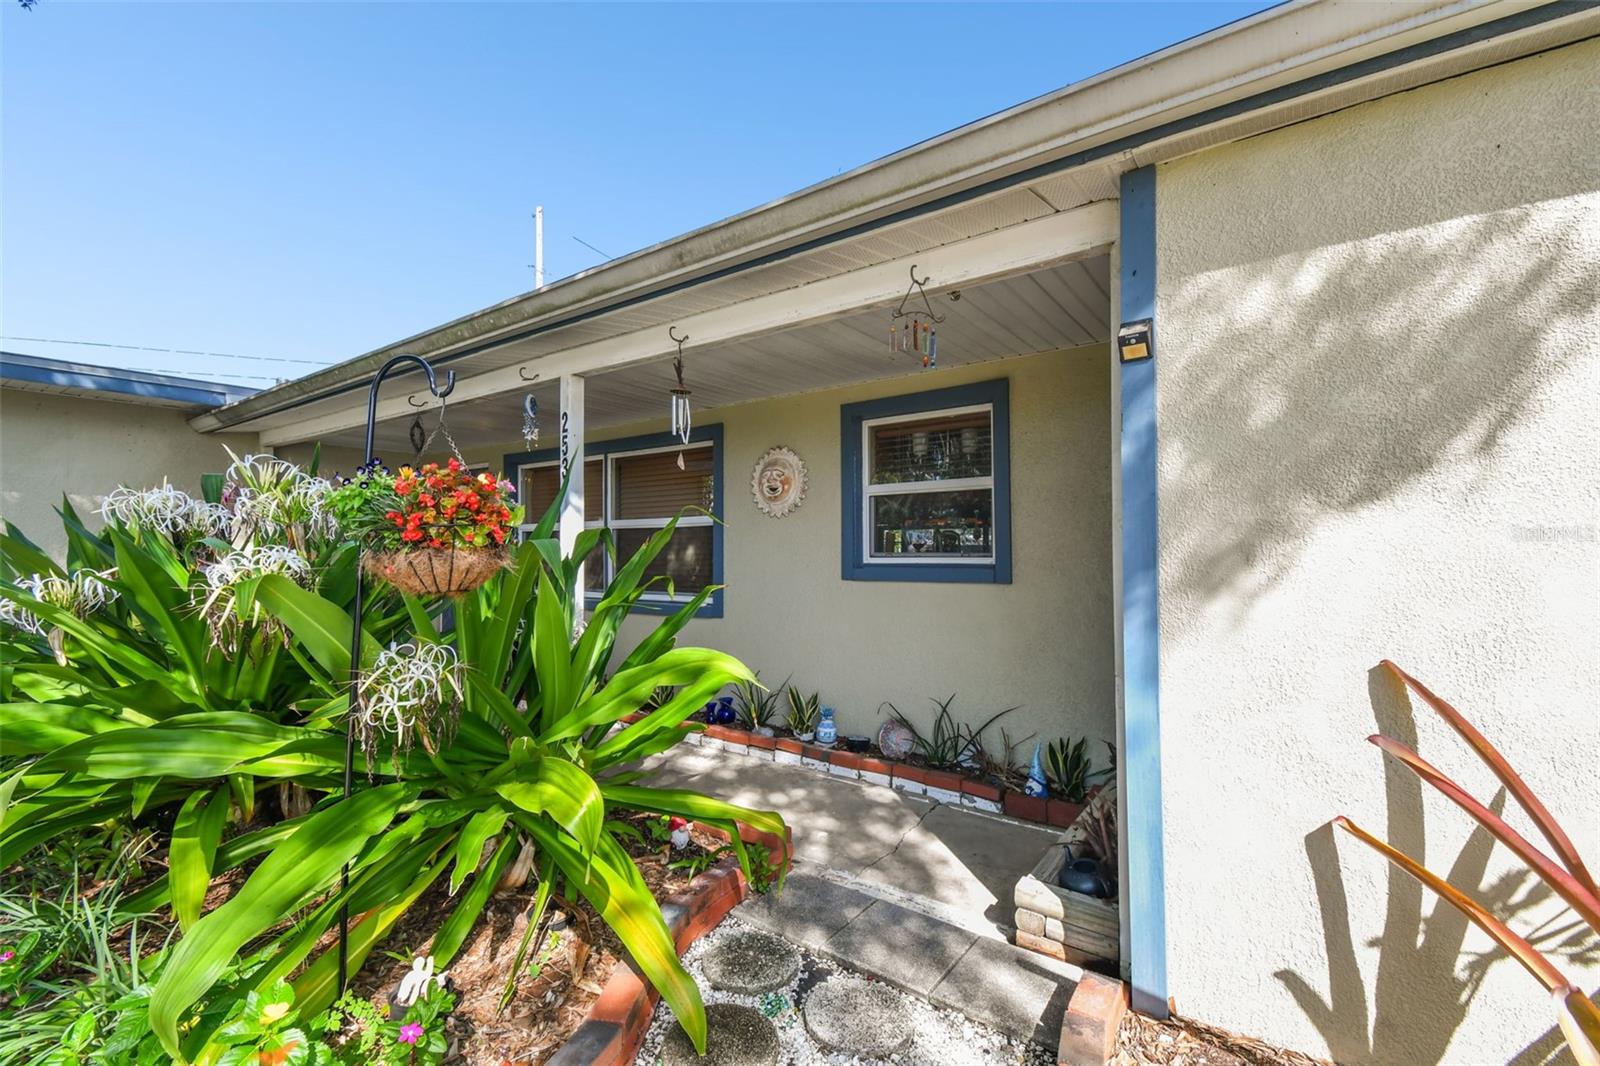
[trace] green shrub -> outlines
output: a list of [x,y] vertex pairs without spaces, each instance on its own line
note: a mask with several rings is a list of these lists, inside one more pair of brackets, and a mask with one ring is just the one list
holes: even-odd
[[[620,567],[578,637],[577,567],[593,552],[615,550],[608,531],[586,531],[567,559],[553,538],[555,503],[506,570],[455,604],[455,630],[440,636],[427,603],[387,593],[376,598],[362,640],[361,665],[371,669],[395,639],[451,649],[435,657],[460,692],[419,710],[415,695],[364,689],[353,723],[368,721],[370,744],[358,750],[355,794],[342,795],[354,575],[350,545],[326,546],[311,577],[284,570],[254,573],[228,585],[226,655],[193,602],[215,584],[206,575],[233,546],[218,539],[117,522],[97,538],[69,516],[70,565],[114,566],[115,603],[85,612],[44,602],[13,581],[0,583],[0,600],[61,633],[59,660],[48,636],[4,626],[9,670],[3,676],[8,748],[29,758],[0,783],[0,864],[109,819],[175,810],[169,873],[127,902],[129,911],[172,905],[185,926],[148,998],[149,1024],[169,1055],[184,1060],[219,1055],[219,1020],[199,1007],[219,1000],[218,985],[243,972],[230,997],[258,994],[290,978],[302,1018],[330,1007],[338,986],[338,950],[316,948],[343,909],[350,913],[349,962],[352,971],[430,886],[448,875],[454,908],[434,936],[430,952],[444,967],[465,942],[495,886],[527,842],[535,848],[538,886],[528,930],[538,927],[558,877],[596,907],[699,1048],[706,1038],[703,1005],[641,874],[614,835],[613,810],[674,814],[728,830],[741,863],[751,869],[737,824],[783,835],[782,818],[682,790],[646,788],[622,767],[679,742],[682,722],[724,686],[754,677],[737,659],[709,649],[676,647],[676,636],[714,589],[681,606],[613,668],[617,627],[652,584],[643,575],[675,531],[673,521]],[[248,811],[262,782],[292,782],[322,796],[308,813],[224,839],[223,823],[231,804]],[[12,574],[54,566],[12,529],[0,546]],[[260,860],[229,900],[203,916],[198,909],[213,878]],[[663,685],[676,693],[652,715],[617,729]],[[440,744],[440,718],[448,718],[454,740]]]

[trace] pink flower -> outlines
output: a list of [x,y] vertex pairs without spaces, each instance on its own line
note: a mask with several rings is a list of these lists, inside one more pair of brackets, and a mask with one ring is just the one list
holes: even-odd
[[400,1028],[398,1039],[404,1044],[416,1045],[425,1033],[421,1024],[407,1023]]
[[4,963],[12,961],[15,957],[15,952],[9,948],[4,950],[0,950],[0,963]]

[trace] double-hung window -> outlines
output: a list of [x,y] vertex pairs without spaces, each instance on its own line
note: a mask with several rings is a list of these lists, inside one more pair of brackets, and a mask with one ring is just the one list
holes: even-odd
[[[591,603],[614,576],[616,567],[624,564],[676,516],[679,522],[664,548],[645,570],[644,580],[657,579],[643,598],[641,609],[667,611],[675,609],[709,585],[721,584],[721,425],[697,428],[687,446],[664,434],[585,444],[584,505],[586,529],[610,528],[616,540],[617,560],[613,562],[600,551],[588,557],[584,573]],[[558,458],[553,451],[506,456],[506,469],[516,477],[524,510],[523,533],[531,531],[556,497],[561,485]],[[721,617],[723,593],[718,589],[700,610],[702,616]]]
[[1010,582],[1008,382],[1001,380],[847,405],[842,408],[843,496],[843,575],[846,580],[952,581],[999,583]]

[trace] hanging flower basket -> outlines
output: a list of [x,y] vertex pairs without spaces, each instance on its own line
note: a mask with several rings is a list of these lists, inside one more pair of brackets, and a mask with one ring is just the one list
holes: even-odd
[[364,569],[374,578],[386,582],[406,594],[418,597],[458,597],[483,585],[508,562],[508,554],[503,548],[428,548],[368,552],[363,558]]
[[445,466],[429,462],[416,470],[406,465],[393,474],[374,461],[334,490],[332,503],[343,527],[363,540],[363,566],[371,576],[415,597],[458,597],[481,586],[508,562],[507,544],[521,517],[521,508],[511,506],[512,485],[489,472],[471,473],[459,458],[451,458]]

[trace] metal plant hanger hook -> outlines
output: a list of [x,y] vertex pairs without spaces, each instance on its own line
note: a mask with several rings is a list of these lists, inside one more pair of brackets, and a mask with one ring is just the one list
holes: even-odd
[[[919,355],[923,368],[936,368],[938,343],[936,326],[944,321],[945,317],[935,313],[925,288],[932,277],[918,278],[915,263],[910,266],[910,285],[892,313],[889,331],[889,344],[891,352]],[[905,310],[907,302],[912,299],[913,291],[920,297],[924,309]],[[897,325],[904,318],[912,321]]]
[[[352,627],[344,760],[343,795],[348,800],[353,793],[354,722],[360,713],[361,698],[360,691],[364,605],[365,599],[360,543],[358,539],[354,558],[355,584],[351,607]],[[425,374],[429,393],[441,402],[440,429],[443,425],[444,401],[456,384],[454,371],[446,371],[442,387],[431,363],[419,356],[407,353],[390,358],[378,371],[371,384],[368,398],[363,469],[370,469],[373,464],[378,394],[381,385],[390,374],[402,365],[410,363]],[[341,868],[340,879],[341,904],[338,927],[338,992],[342,995],[346,987],[348,974],[349,862]],[[414,408],[423,406],[407,396],[408,405]]]
[[[690,404],[691,391],[687,388],[684,380],[683,347],[689,338],[688,335],[678,336],[675,327],[669,326],[669,338],[676,343],[678,350],[673,364],[677,385],[670,390],[671,402],[671,432],[684,446],[689,443],[692,430],[692,420]],[[681,450],[676,461],[680,470],[686,468]]]

